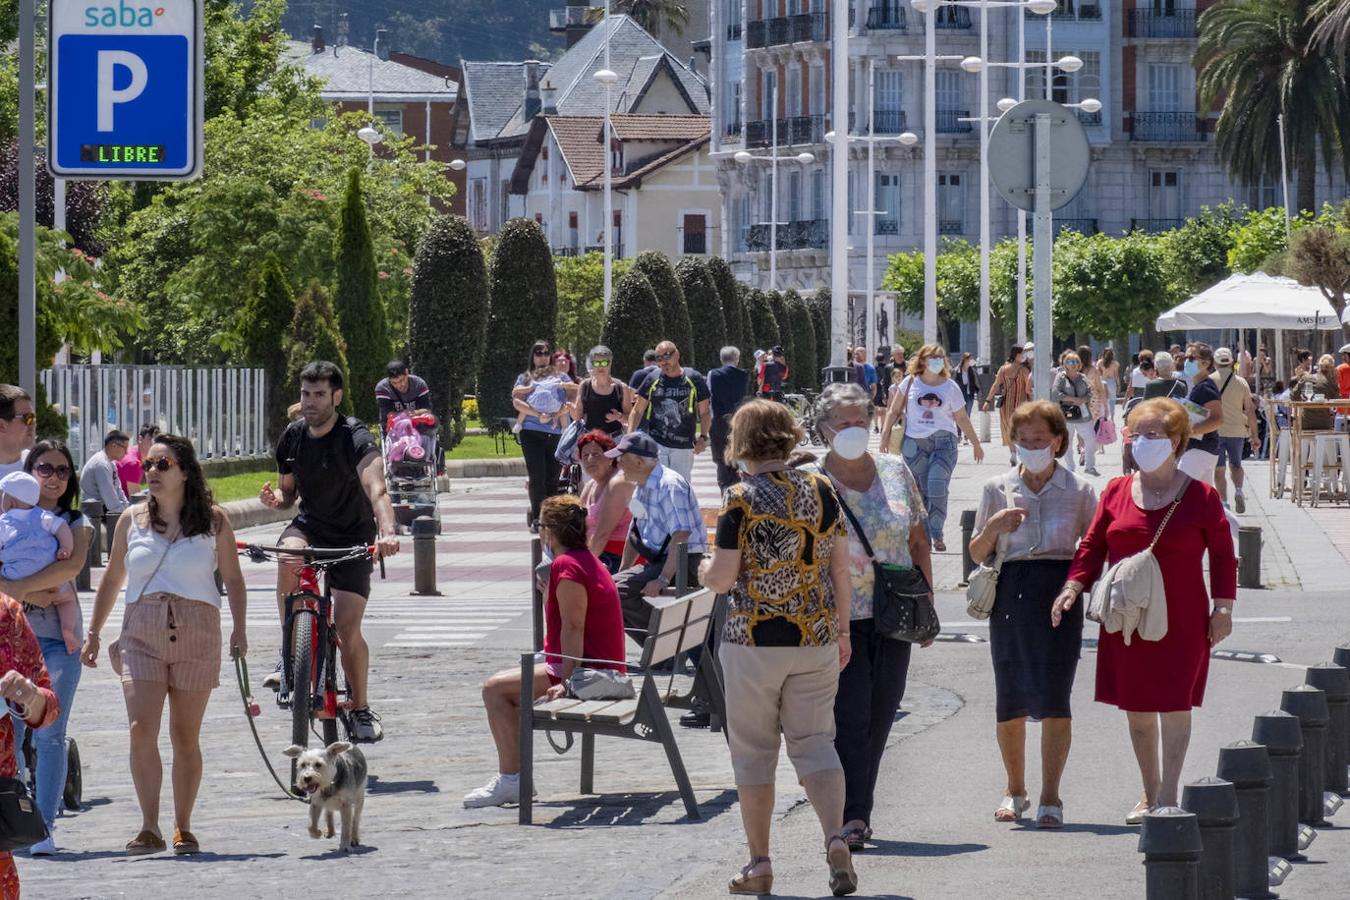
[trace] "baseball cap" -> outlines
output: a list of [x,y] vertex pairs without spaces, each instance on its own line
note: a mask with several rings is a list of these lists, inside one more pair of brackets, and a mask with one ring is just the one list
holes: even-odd
[[1341,354],[1345,354],[1350,353],[1350,343],[1347,343],[1340,348],[1338,352]]
[[630,454],[641,457],[654,459],[658,458],[658,445],[648,434],[641,432],[630,432],[622,437],[615,448],[606,452],[604,456],[615,460],[623,454]]
[[1231,349],[1226,347],[1220,347],[1215,351],[1214,356],[1215,362],[1220,365],[1231,365],[1233,362],[1233,354]]
[[0,479],[0,493],[11,497],[30,506],[36,506],[40,499],[41,488],[37,480],[30,474],[23,472],[13,472]]

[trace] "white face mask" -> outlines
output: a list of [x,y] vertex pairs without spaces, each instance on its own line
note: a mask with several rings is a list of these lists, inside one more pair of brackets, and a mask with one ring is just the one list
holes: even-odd
[[935,357],[928,359],[927,366],[930,372],[934,374],[941,374],[944,370],[946,365],[945,360],[937,357]]
[[1164,465],[1168,458],[1174,456],[1175,450],[1172,440],[1165,438],[1149,438],[1140,436],[1133,439],[1131,448],[1134,461],[1142,471],[1151,473]]
[[1018,461],[1032,474],[1039,474],[1044,472],[1054,464],[1055,458],[1055,449],[1051,447],[1032,449],[1026,448],[1019,445],[1016,452]]
[[837,431],[830,443],[832,451],[840,457],[846,460],[855,460],[861,458],[867,451],[869,436],[868,430],[860,426],[853,426]]

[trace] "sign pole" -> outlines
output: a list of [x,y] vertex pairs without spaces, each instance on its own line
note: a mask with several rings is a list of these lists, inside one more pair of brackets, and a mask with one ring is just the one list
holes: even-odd
[[35,224],[36,202],[35,149],[35,0],[19,0],[19,101],[18,182],[19,206],[18,374],[19,386],[36,398],[36,319]]
[[1034,132],[1035,158],[1035,201],[1033,243],[1033,311],[1036,352],[1033,364],[1033,396],[1037,399],[1048,399],[1051,391],[1050,374],[1055,363],[1053,342],[1052,287],[1052,249],[1053,243],[1051,209],[1051,153],[1052,125],[1049,113],[1039,113],[1035,115]]

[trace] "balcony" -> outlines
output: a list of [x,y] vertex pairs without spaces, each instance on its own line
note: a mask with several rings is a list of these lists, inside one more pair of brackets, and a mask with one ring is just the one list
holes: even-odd
[[556,247],[552,248],[552,254],[556,257],[577,257],[581,251],[577,246],[570,246],[568,247]]
[[745,45],[747,49],[760,49],[768,46],[768,21],[762,19],[745,22]]
[[684,255],[707,255],[707,234],[704,230],[699,232],[684,232],[682,240]]
[[[777,120],[777,142],[780,147],[801,144],[816,144],[824,142],[825,120],[824,115],[814,115],[783,118]],[[768,147],[772,145],[773,137],[773,120],[759,120],[745,123],[745,146],[750,147]]]
[[1192,9],[1176,9],[1172,11],[1145,9],[1136,9],[1131,12],[1128,22],[1127,37],[1145,39],[1193,39],[1197,36],[1196,19],[1196,11]]
[[[877,109],[873,111],[872,119],[873,133],[879,135],[897,135],[907,130],[907,114],[901,110],[887,110]],[[850,133],[866,135],[867,131],[867,125],[866,121],[859,122],[855,113],[849,112]]]
[[965,7],[952,7],[944,6],[938,9],[935,30],[972,30],[973,24],[969,9]]
[[1094,112],[1087,112],[1083,110],[1077,110],[1077,116],[1081,124],[1086,127],[1093,127],[1102,125],[1103,121],[1103,116],[1101,110]]
[[883,218],[877,217],[876,222],[875,233],[878,235],[898,235],[899,231],[899,224],[897,219],[891,218]]
[[724,138],[738,139],[742,133],[743,127],[741,121],[734,121],[727,124],[723,133]]
[[907,29],[906,14],[904,7],[895,2],[884,4],[869,7],[866,27],[870,30],[884,30],[903,31]]
[[[777,228],[776,241],[778,250],[821,249],[827,248],[829,243],[829,229],[828,220],[818,219],[793,221],[782,224]],[[746,228],[745,245],[748,252],[764,252],[770,249],[771,224],[767,223],[757,223]]]
[[828,15],[825,11],[749,21],[745,29],[745,41],[747,49],[758,49],[801,42],[825,41],[829,38]]
[[1207,140],[1207,134],[1203,125],[1204,120],[1200,118],[1193,112],[1135,112],[1130,115],[1130,140],[1138,142],[1203,142]]
[[938,224],[938,231],[939,235],[956,236],[962,235],[965,231],[964,222],[960,220],[940,220]]
[[973,131],[973,122],[959,120],[968,119],[971,115],[968,110],[937,110],[935,114],[936,126],[936,133],[941,134],[968,133]]
[[1097,218],[1055,218],[1054,223],[1057,233],[1068,231],[1074,231],[1084,235],[1093,235],[1099,232],[1098,222]]
[[1061,21],[1100,21],[1102,17],[1102,9],[1098,3],[1084,3],[1077,0],[1068,0],[1055,9],[1051,14],[1054,19]]
[[1183,226],[1186,220],[1180,218],[1147,218],[1145,219],[1131,219],[1130,230],[1151,233],[1157,233],[1175,230]]

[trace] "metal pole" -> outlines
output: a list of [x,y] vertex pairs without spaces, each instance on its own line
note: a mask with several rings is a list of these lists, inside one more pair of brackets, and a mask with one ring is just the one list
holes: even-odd
[[1291,230],[1291,211],[1289,199],[1286,146],[1283,114],[1279,114],[1277,118],[1280,142],[1281,168],[1281,180],[1287,242],[1292,241]]
[[[605,139],[603,203],[604,207],[602,220],[603,236],[603,309],[607,313],[611,302],[613,287],[613,256],[612,237],[613,229],[612,186],[612,85],[607,81],[605,85],[605,119],[604,123]],[[609,0],[605,0],[603,22],[605,30],[604,69],[611,72],[610,33],[608,22],[610,14]]]
[[[831,366],[844,367],[848,324],[848,248],[847,244],[848,200],[848,142],[846,137],[834,141],[832,179],[831,307]],[[833,0],[832,15],[832,31],[833,127],[837,136],[848,134],[848,0]]]
[[868,62],[867,109],[868,120],[867,165],[868,191],[868,208],[869,214],[865,219],[867,228],[866,291],[866,305],[863,320],[863,330],[864,340],[870,334],[869,323],[875,321],[874,292],[874,265],[875,255],[874,240],[876,224],[875,166],[874,155],[875,142],[874,103],[874,74],[875,68],[873,62],[869,58]]
[[[1018,344],[1024,346],[1028,340],[1027,317],[1027,296],[1026,287],[1027,265],[1026,253],[1027,221],[1026,211],[1019,209],[1017,213],[1018,268],[1017,287],[1017,324]],[[1026,55],[1025,32],[1025,7],[1017,7],[1018,30],[1018,101],[1026,100],[1026,82],[1025,69]]]
[[925,14],[924,169],[925,189],[924,254],[924,269],[925,281],[923,330],[925,344],[937,343],[937,295],[936,272],[937,232],[936,190],[936,122],[935,109],[936,35],[935,21],[939,6],[933,5]]
[[19,385],[32,396],[36,398],[36,291],[35,246],[36,187],[35,168],[35,0],[19,0],[19,138],[18,181],[19,203],[19,280],[18,303]]
[[1048,399],[1050,392],[1050,374],[1054,356],[1053,350],[1051,281],[1052,277],[1051,168],[1050,148],[1052,126],[1049,114],[1039,113],[1035,118],[1036,188],[1033,245],[1034,290],[1033,307],[1035,323],[1034,335],[1037,346],[1037,358],[1033,364],[1033,394],[1036,399]]
[[[979,191],[980,213],[980,273],[979,316],[977,346],[977,364],[988,366],[991,362],[990,262],[991,246],[989,159],[988,84],[989,63],[988,16],[988,0],[980,0],[980,57],[984,64],[979,69],[979,84],[978,121],[980,131],[980,178]],[[991,429],[990,414],[981,402],[978,407],[979,436],[982,441],[990,440]]]
[[771,153],[770,157],[771,175],[771,214],[769,259],[770,269],[768,290],[772,291],[776,289],[776,269],[778,209],[778,184],[777,180],[778,164],[777,101],[778,97],[777,78],[775,78],[770,96],[771,132]]

